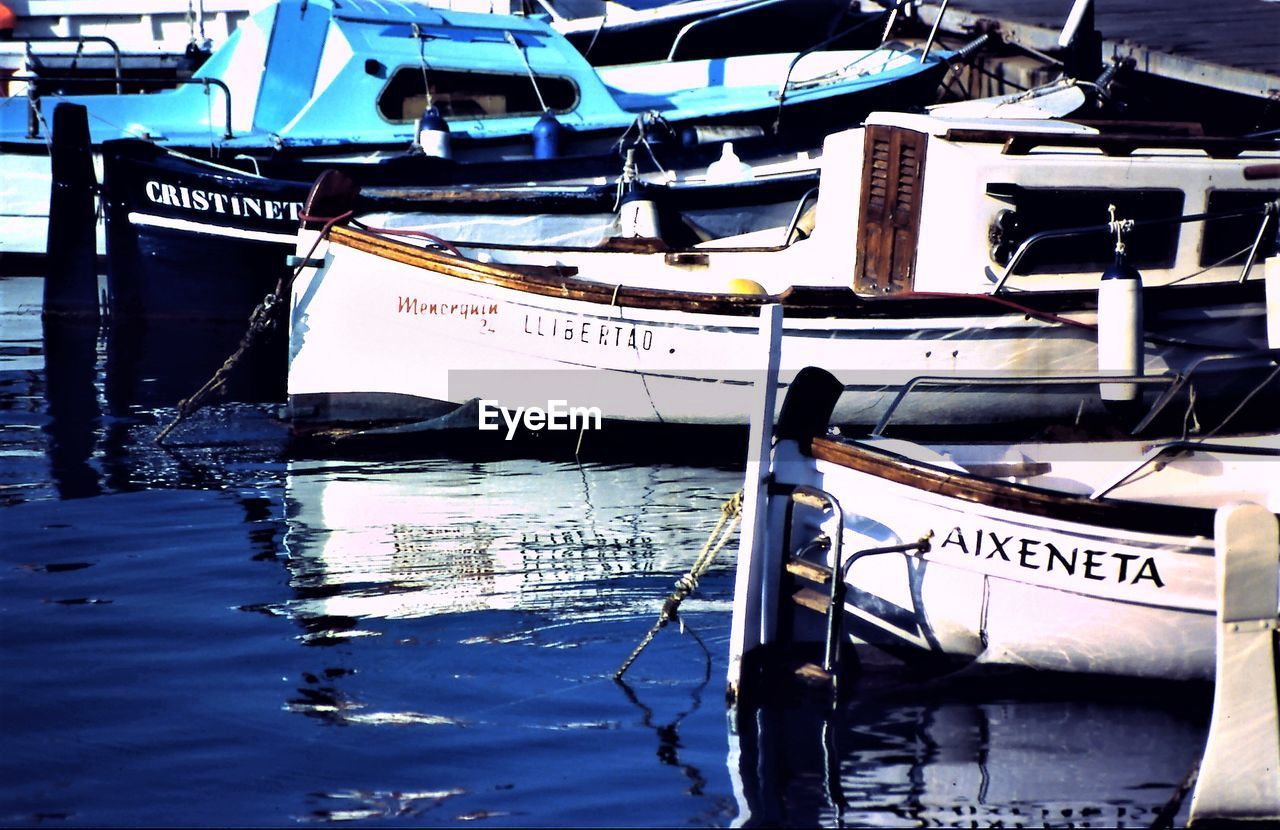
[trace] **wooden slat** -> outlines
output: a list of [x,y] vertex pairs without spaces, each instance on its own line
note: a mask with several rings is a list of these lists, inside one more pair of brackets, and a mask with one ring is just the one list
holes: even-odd
[[829,684],[833,681],[832,675],[816,664],[812,663],[806,663],[797,667],[794,672],[796,678],[805,682],[818,685]]
[[795,592],[792,597],[793,601],[800,606],[824,615],[827,614],[830,603],[830,595],[811,588],[805,587]]
[[792,559],[786,563],[786,570],[793,575],[816,583],[825,584],[829,582],[831,575],[831,570],[824,566],[804,560]]

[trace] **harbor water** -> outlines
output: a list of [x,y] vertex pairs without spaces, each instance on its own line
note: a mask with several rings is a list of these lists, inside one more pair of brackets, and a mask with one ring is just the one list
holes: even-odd
[[205,376],[171,371],[185,356],[113,347],[121,341],[95,328],[42,325],[40,278],[0,278],[0,826],[493,826],[497,827],[950,826],[1145,827],[1186,814],[1177,797],[1204,745],[1210,690],[1197,686],[983,677],[913,682],[868,671],[836,711],[787,697],[735,714],[723,702],[735,566],[731,543],[620,683],[613,675],[651,627],[674,584],[690,567],[741,480],[743,459],[732,449],[687,461],[637,445],[629,458],[572,452],[428,451],[306,452],[291,444],[276,403],[245,394],[201,409],[159,447],[153,440]]

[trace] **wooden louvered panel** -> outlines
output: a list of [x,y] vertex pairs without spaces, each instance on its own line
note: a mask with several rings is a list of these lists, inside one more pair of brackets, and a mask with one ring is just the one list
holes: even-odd
[[920,221],[921,185],[927,136],[900,128],[875,125],[866,128],[860,226],[858,232],[858,253],[854,287],[859,293],[888,294],[912,290]]

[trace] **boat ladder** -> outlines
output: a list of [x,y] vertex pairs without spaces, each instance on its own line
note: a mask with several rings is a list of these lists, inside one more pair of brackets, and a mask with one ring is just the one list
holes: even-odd
[[[835,496],[821,489],[805,485],[789,487],[784,539],[786,579],[780,596],[789,592],[792,605],[823,615],[825,619],[824,644],[821,663],[804,662],[795,669],[796,678],[809,683],[829,686],[833,693],[838,693],[840,675],[857,670],[858,660],[856,652],[844,648],[847,638],[844,625],[848,575],[854,563],[864,557],[894,553],[926,553],[932,546],[928,537],[909,543],[860,549],[846,557],[843,553],[844,512]],[[808,540],[797,545],[795,538],[803,526],[797,526],[796,507],[816,512],[822,518],[816,532],[807,533]],[[832,525],[832,532],[824,531],[821,526]]]

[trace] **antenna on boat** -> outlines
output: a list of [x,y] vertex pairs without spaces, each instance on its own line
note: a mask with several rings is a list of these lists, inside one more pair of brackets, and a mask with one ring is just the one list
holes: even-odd
[[514,34],[508,30],[504,32],[506,39],[516,50],[525,66],[543,114],[536,123],[532,132],[534,151],[534,157],[541,159],[559,157],[560,142],[564,129],[548,107],[542,94],[534,72],[525,51]]
[[452,157],[450,131],[447,123],[433,102],[425,55],[425,41],[418,23],[414,22],[411,25],[412,34],[419,44],[419,56],[425,97],[423,114],[418,119],[414,142],[427,156],[448,159]]

